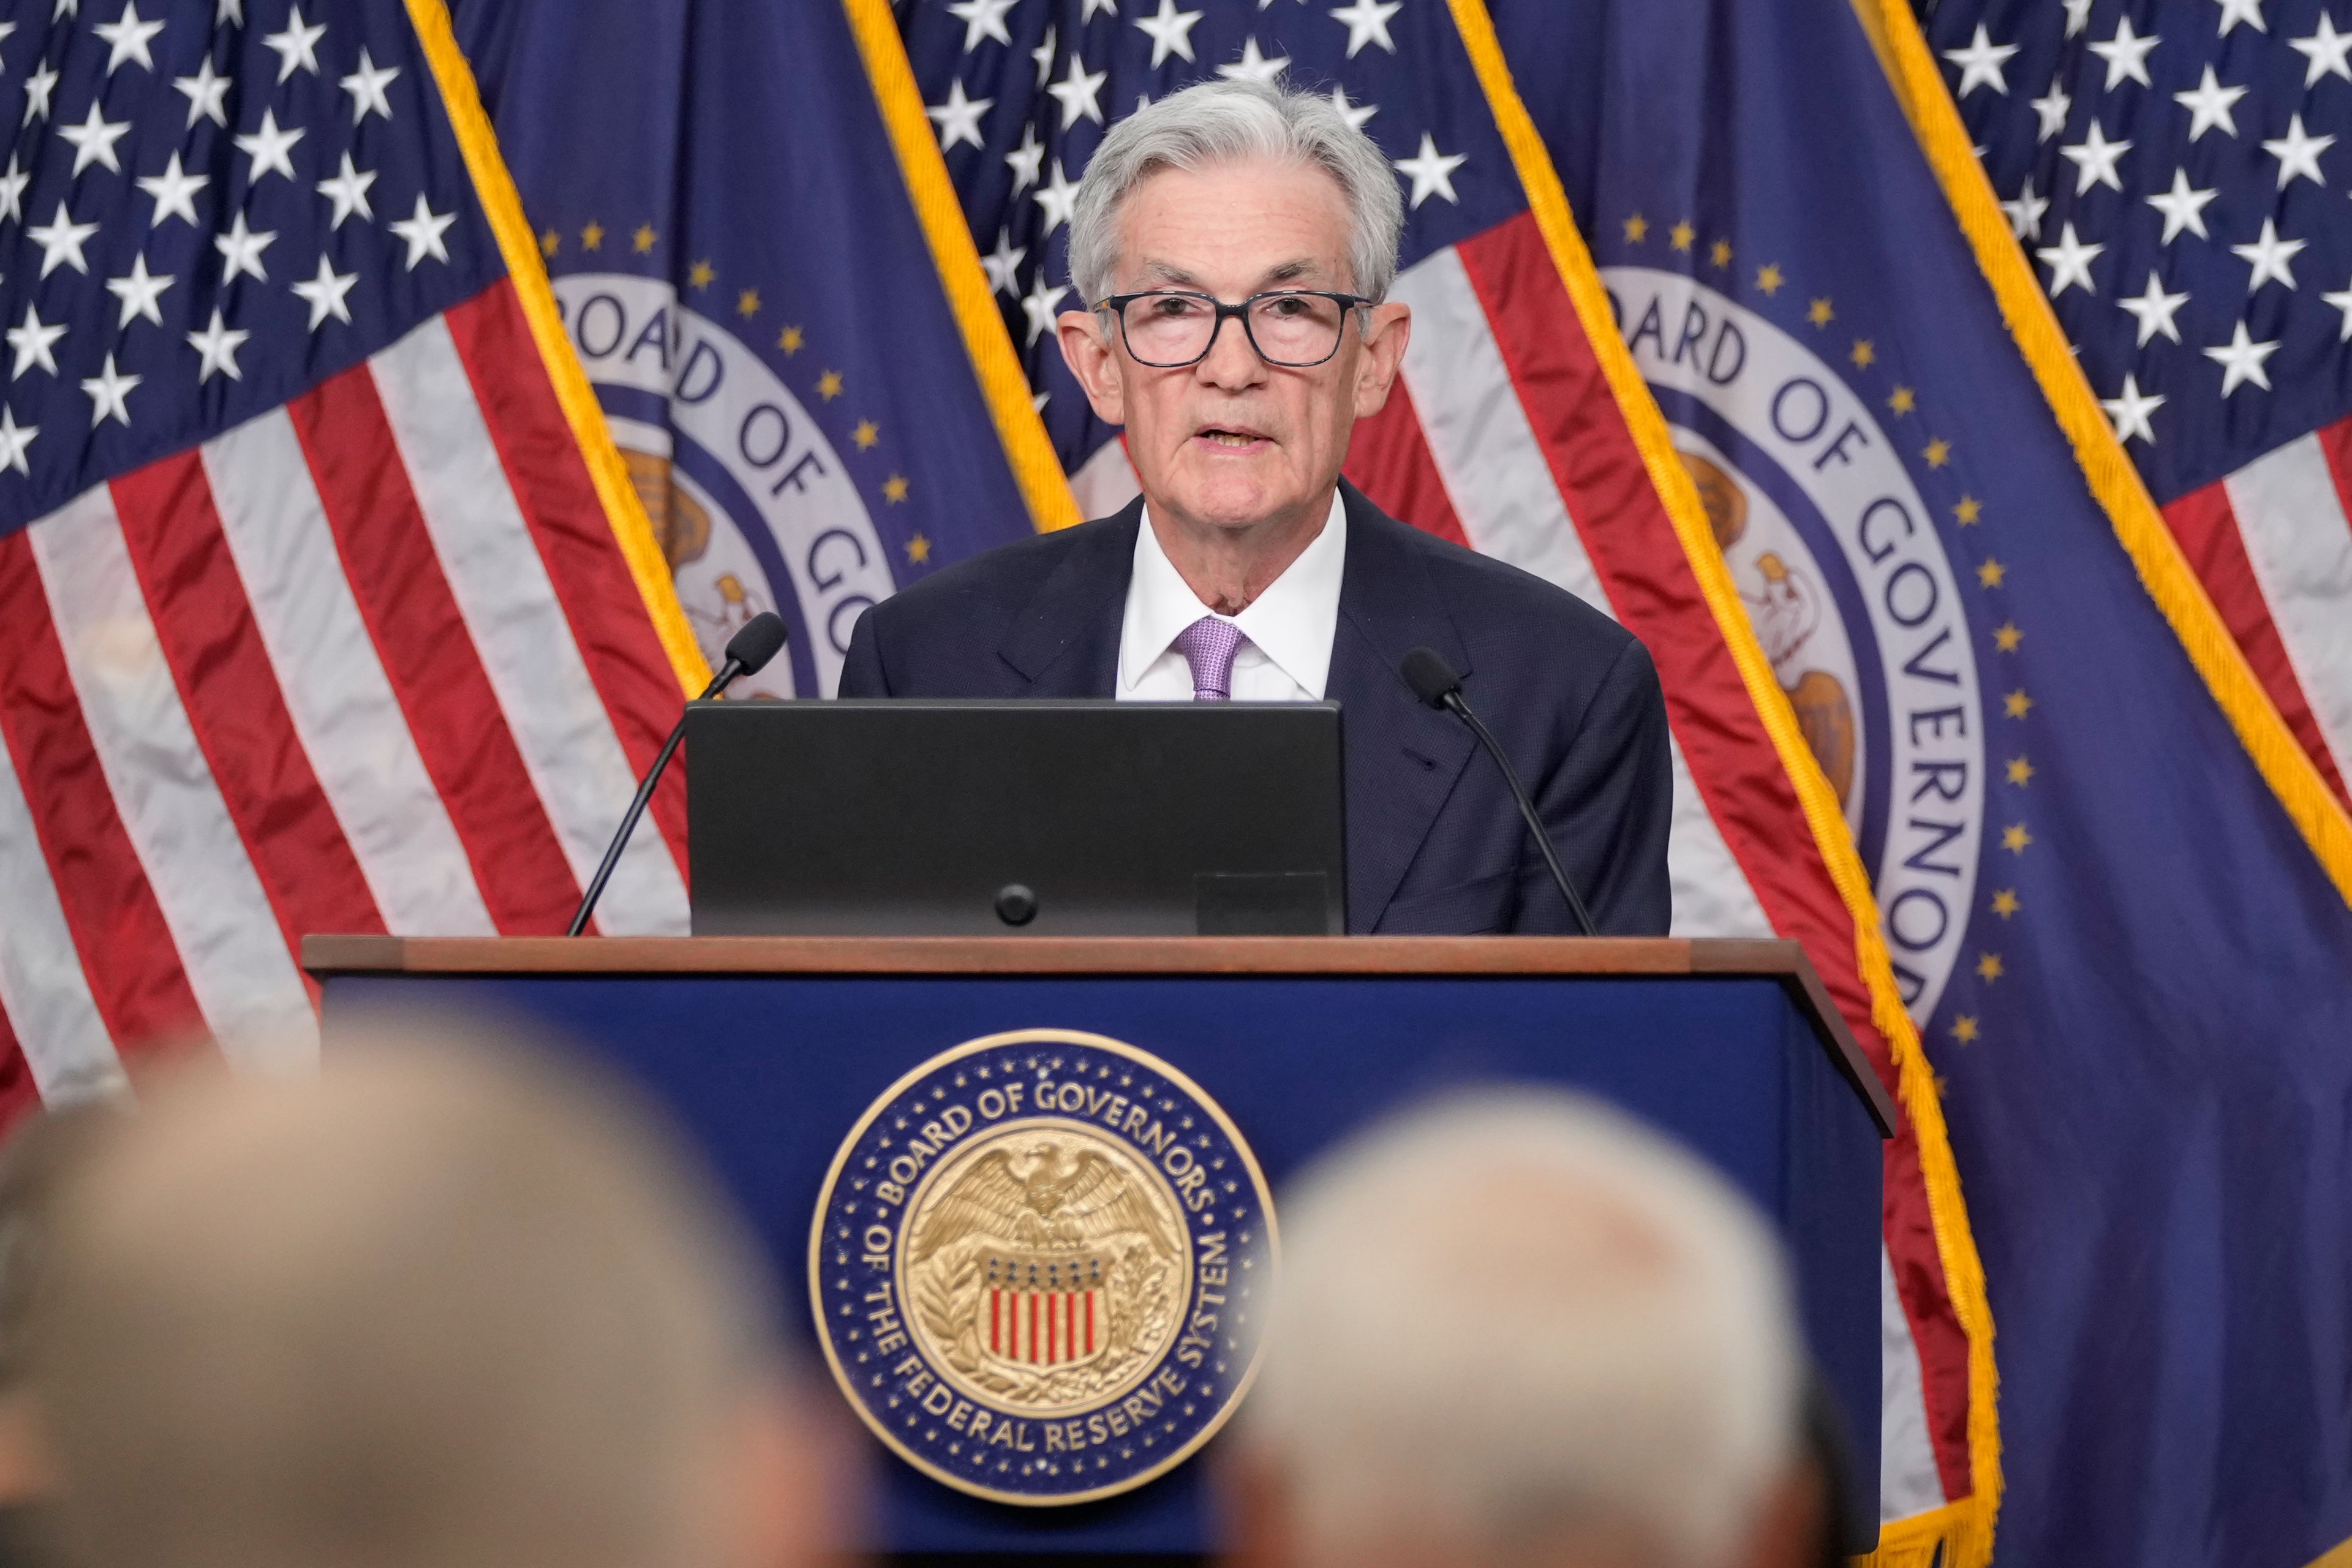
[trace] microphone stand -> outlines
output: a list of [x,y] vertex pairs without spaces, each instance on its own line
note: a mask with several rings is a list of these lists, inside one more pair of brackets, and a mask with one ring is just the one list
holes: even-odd
[[[627,810],[567,930],[567,936],[581,936],[662,775],[684,738],[688,714],[682,712]],[[697,700],[707,700],[719,694],[733,679],[763,667],[784,644],[784,626],[772,611],[755,618],[728,644],[726,660]]]

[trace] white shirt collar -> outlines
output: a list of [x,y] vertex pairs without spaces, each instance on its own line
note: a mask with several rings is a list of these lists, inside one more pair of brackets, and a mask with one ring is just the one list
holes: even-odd
[[[1328,681],[1345,563],[1346,524],[1344,506],[1335,488],[1328,521],[1316,537],[1259,596],[1231,620],[1273,664],[1309,694],[1321,698]],[[1171,647],[1179,633],[1211,611],[1197,596],[1165,555],[1152,526],[1147,504],[1140,519],[1119,655],[1121,683],[1130,688],[1139,683],[1144,671]]]

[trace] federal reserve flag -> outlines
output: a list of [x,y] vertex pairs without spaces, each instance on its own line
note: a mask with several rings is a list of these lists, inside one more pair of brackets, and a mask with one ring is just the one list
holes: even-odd
[[[209,1030],[235,1059],[307,1054],[316,1026],[296,944],[309,931],[481,934],[560,931],[689,682],[703,675],[561,330],[506,175],[438,6],[386,0],[70,0],[10,6],[0,26],[0,293],[8,377],[0,389],[0,1077],[10,1106],[119,1085],[124,1052],[161,1036]],[[602,917],[605,931],[684,931],[683,814],[672,801],[625,858]]]
[[[2196,595],[2186,566],[2105,506],[2125,469],[2095,408],[2087,428],[2044,393],[2067,355],[1969,237],[1985,231],[2024,269],[1946,99],[1918,110],[1933,167],[1848,0],[1585,0],[1529,4],[1500,17],[1504,41],[1607,279],[1619,329],[1667,419],[1751,621],[1870,868],[1897,975],[1936,1066],[1998,1325],[2004,1495],[1996,1549],[2001,1562],[2298,1568],[2352,1534],[2352,916],[2333,799],[2273,784],[2284,734],[2228,641],[2172,613]],[[2213,6],[2115,7],[2081,0],[1947,56],[1986,121],[2045,88],[2062,30],[2104,48],[2123,32],[2214,33]],[[2252,374],[2165,342],[2150,346],[2177,440],[2208,465],[2178,483],[2220,479],[2264,404]],[[2072,229],[2043,214],[2043,246],[2161,248],[2141,195],[2100,189],[2050,132],[2033,181],[2063,174]],[[2146,259],[2123,278],[2077,254],[2097,282],[2099,352],[2129,344]],[[1943,98],[1908,10],[1866,5],[1892,65]],[[2283,301],[2253,298],[2242,266],[2213,284],[2212,313],[2276,336]],[[1885,1507],[1926,1503],[1957,1477],[1902,1470],[1889,1457]],[[2053,94],[2120,89],[2119,115],[2148,93],[2114,74],[2063,75]],[[2067,142],[2137,134],[2107,113],[2076,110]],[[2325,338],[2296,338],[2296,356],[2344,367],[2330,315]],[[2021,169],[2037,142],[2032,117],[1997,130]],[[2039,76],[1998,75],[2010,46],[2039,49]],[[2280,188],[2268,164],[2232,200],[2266,205]],[[2212,260],[2173,252],[2160,294]],[[1947,1421],[1933,1382],[1924,1391],[1930,1425]],[[2231,331],[2182,311],[2207,342]]]
[[[1033,517],[895,158],[848,17],[837,4],[666,0],[460,0],[455,17],[531,218],[569,331],[656,526],[686,615],[711,661],[745,620],[774,608],[793,627],[787,656],[734,689],[737,695],[832,695],[851,630],[866,606],[940,564],[1034,531]],[[1070,504],[1047,454],[1048,506]],[[1025,393],[1015,390],[1012,411],[1034,433]]]

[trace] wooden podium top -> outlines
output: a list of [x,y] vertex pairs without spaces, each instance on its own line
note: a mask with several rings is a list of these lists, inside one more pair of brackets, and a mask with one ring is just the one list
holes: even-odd
[[1489,975],[1760,977],[1778,980],[1815,1029],[1887,1135],[1895,1123],[1895,1105],[1798,943],[1790,941],[1678,938],[1424,937],[1073,938],[1000,937],[411,938],[374,935],[310,935],[300,943],[303,967],[319,978],[347,974],[474,975],[688,974]]

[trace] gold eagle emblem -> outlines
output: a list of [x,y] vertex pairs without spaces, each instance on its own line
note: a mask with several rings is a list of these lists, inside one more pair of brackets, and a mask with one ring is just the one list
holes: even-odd
[[1090,1406],[1121,1395],[1146,1375],[1181,1322],[1191,1283],[1184,1228],[1174,1193],[1156,1172],[1129,1155],[1116,1141],[1078,1123],[1038,1121],[1011,1126],[948,1158],[914,1200],[903,1262],[903,1297],[911,1306],[912,1327],[934,1358],[976,1398],[1046,1414]]

